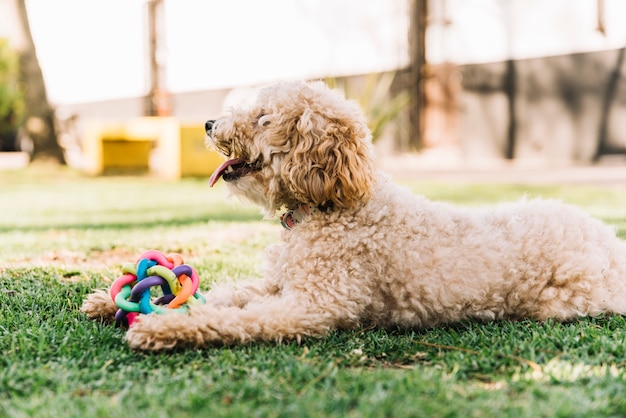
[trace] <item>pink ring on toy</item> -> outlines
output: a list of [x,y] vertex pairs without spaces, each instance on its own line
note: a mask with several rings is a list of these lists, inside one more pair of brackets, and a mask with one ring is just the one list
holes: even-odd
[[194,295],[198,290],[199,286],[199,276],[195,268],[191,267],[192,273],[191,278],[190,276],[192,283],[192,293],[190,294]]
[[119,293],[122,287],[126,285],[130,285],[136,280],[136,276],[132,274],[128,273],[121,276],[113,282],[110,289],[109,294],[115,303],[115,298]]
[[138,313],[136,312],[129,312],[126,314],[126,318],[128,322],[128,326],[130,327],[135,321],[138,315]]
[[148,259],[154,261],[163,266],[169,269],[175,268],[175,263],[169,259],[162,253],[156,250],[148,250],[141,255],[138,260],[144,259]]

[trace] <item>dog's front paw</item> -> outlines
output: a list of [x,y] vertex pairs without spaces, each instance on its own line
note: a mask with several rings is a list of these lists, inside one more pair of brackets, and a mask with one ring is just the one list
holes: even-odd
[[157,351],[188,347],[197,348],[203,347],[219,341],[219,335],[213,330],[207,326],[200,328],[198,323],[194,323],[191,319],[189,315],[172,312],[174,313],[158,314],[140,315],[126,333],[126,339],[130,347],[134,349],[148,351]]
[[90,319],[101,320],[107,322],[111,322],[114,320],[115,314],[118,309],[108,293],[103,290],[96,290],[96,291],[88,295],[81,306],[80,311],[86,314]]

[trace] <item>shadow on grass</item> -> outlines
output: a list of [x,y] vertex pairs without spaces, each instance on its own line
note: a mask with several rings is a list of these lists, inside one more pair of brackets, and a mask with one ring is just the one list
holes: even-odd
[[233,212],[229,213],[218,213],[199,216],[191,216],[175,218],[153,219],[140,221],[134,220],[126,222],[117,221],[62,223],[39,225],[16,226],[10,225],[0,225],[0,233],[21,232],[41,232],[51,230],[114,230],[137,229],[150,229],[164,226],[173,227],[180,227],[211,222],[232,223],[256,222],[261,220],[261,216],[257,214]]

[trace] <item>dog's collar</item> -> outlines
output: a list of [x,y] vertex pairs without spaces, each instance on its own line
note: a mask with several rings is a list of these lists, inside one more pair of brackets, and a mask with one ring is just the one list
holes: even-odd
[[280,217],[281,224],[285,229],[290,230],[295,226],[300,223],[305,219],[313,214],[320,212],[320,209],[316,207],[310,207],[309,205],[305,204],[295,209],[288,210]]

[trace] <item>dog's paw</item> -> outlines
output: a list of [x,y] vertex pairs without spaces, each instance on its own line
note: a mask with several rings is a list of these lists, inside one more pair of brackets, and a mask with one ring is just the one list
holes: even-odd
[[96,320],[100,320],[106,322],[111,322],[114,320],[115,314],[118,309],[107,292],[103,290],[97,290],[87,296],[82,305],[80,311],[87,315],[88,318]]
[[188,315],[172,312],[174,313],[158,314],[140,315],[126,333],[126,339],[130,347],[134,349],[146,351],[152,351],[171,350],[177,348],[199,348],[214,344],[220,341],[219,335],[214,330],[207,326],[201,326],[193,321]]

